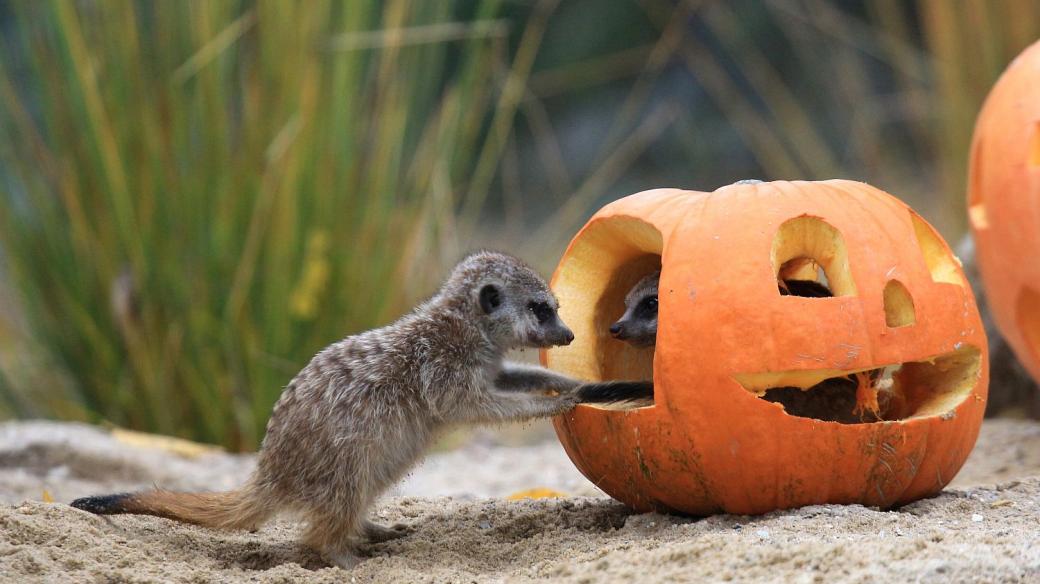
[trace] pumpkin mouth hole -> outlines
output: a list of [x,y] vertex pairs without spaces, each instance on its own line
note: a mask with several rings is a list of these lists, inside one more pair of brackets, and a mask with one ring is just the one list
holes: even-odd
[[763,400],[779,405],[790,416],[847,424],[890,422],[922,417],[950,415],[970,394],[980,375],[981,353],[977,348],[967,346],[929,359],[847,371],[833,370],[804,370],[735,375],[736,380],[747,390]]

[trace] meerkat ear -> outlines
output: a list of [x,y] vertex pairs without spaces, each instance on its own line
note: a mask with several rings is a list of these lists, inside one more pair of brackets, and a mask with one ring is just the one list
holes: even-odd
[[485,314],[489,314],[498,309],[501,304],[501,294],[498,288],[494,285],[489,284],[482,287],[479,293],[479,301],[481,308]]

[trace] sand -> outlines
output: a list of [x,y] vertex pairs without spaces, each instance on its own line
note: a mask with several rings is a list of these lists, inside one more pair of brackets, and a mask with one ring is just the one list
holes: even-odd
[[[149,517],[89,515],[61,504],[78,496],[140,488],[154,483],[174,489],[233,486],[245,477],[253,466],[253,457],[211,451],[176,453],[84,425],[37,422],[0,423],[0,581],[124,582],[519,582],[549,579],[574,582],[635,581],[901,582],[918,581],[1040,582],[1040,422],[987,419],[975,452],[951,487],[938,496],[891,511],[839,505],[816,506],[753,517],[724,515],[700,519],[634,513],[603,495],[576,471],[553,440],[520,447],[503,446],[498,434],[483,433],[459,450],[432,456],[380,504],[377,514],[387,521],[405,521],[417,528],[408,538],[364,548],[365,560],[351,571],[326,566],[318,556],[294,543],[295,525],[285,522],[274,523],[254,533],[222,533]],[[511,501],[505,496],[535,486],[566,492],[566,498]]]

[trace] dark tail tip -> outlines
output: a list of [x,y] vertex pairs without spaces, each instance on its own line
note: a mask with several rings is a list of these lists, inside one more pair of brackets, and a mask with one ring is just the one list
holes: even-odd
[[653,399],[653,381],[610,381],[606,382],[585,384],[578,389],[578,395],[581,403],[608,403],[641,401]]
[[132,499],[132,493],[120,493],[116,494],[86,497],[77,499],[69,503],[72,507],[95,514],[115,514],[127,512],[126,504]]

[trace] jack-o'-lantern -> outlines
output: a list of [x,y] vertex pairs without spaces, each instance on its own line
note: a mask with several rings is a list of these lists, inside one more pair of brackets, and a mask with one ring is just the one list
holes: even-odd
[[[819,503],[858,503],[886,508],[938,492],[955,476],[974,445],[984,411],[988,380],[985,336],[973,298],[957,259],[934,229],[898,199],[860,182],[838,181],[734,184],[710,193],[665,189],[637,193],[608,205],[593,216],[565,251],[552,281],[563,319],[575,330],[575,343],[541,353],[547,367],[584,379],[654,379],[653,405],[617,410],[583,404],[553,420],[559,437],[575,466],[605,492],[637,509],[704,514],[719,512],[749,514]],[[622,312],[625,293],[636,281],[660,269],[657,345],[641,349],[613,339],[607,329]],[[830,407],[833,396],[819,388],[835,380],[852,380],[845,421],[825,421],[814,416],[813,400],[820,395],[820,412]],[[831,292],[823,298],[781,293],[783,279],[812,280]]]
[[1007,69],[989,95],[977,121],[972,148],[969,182],[969,219],[976,245],[977,261],[984,285],[988,302],[996,323],[1019,359],[1035,380],[1040,381],[1040,260],[1037,256],[1040,251],[1040,43],[1036,43],[1021,54]]

